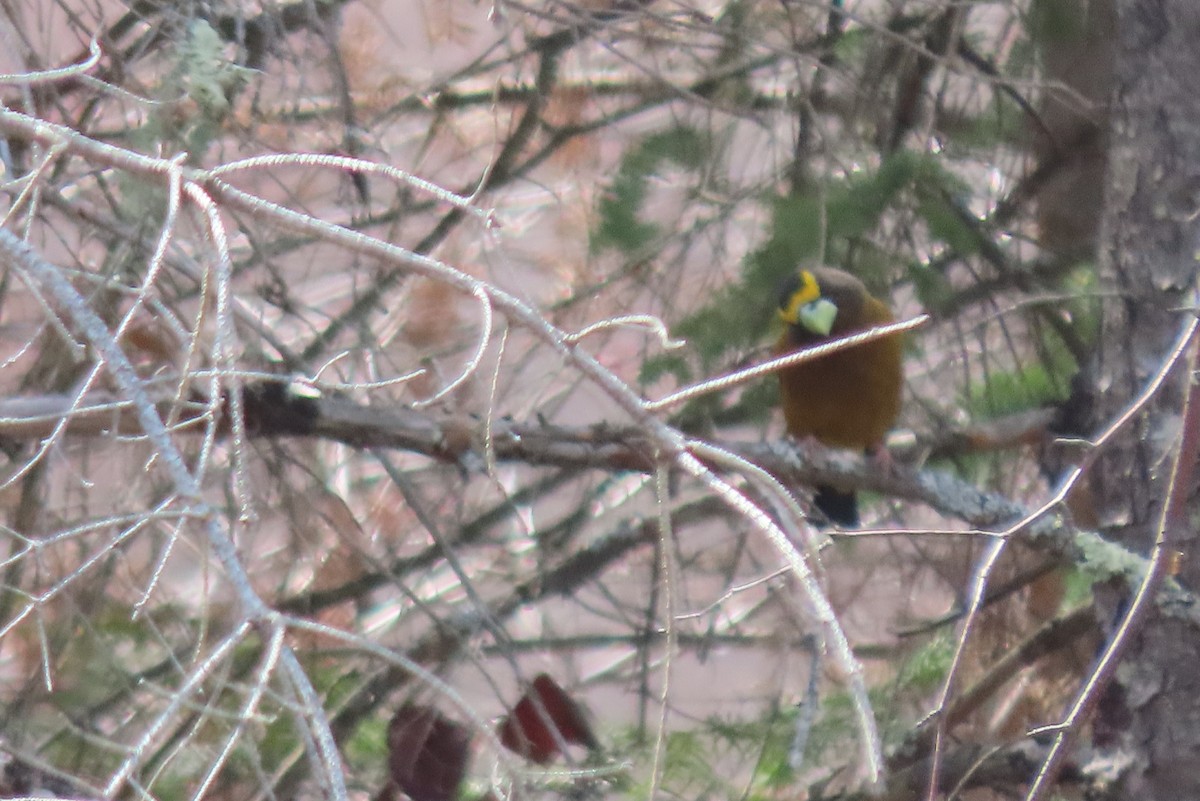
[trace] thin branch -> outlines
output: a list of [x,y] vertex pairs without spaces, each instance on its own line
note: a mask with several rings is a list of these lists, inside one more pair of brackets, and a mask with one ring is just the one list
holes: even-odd
[[1193,379],[1200,357],[1200,320],[1190,314],[1184,335],[1165,361],[1150,385],[1157,388],[1183,361],[1188,390],[1184,402],[1182,436],[1173,461],[1167,488],[1167,494],[1157,527],[1156,538],[1144,575],[1121,622],[1064,719],[1057,725],[1043,730],[1055,734],[1051,748],[1026,797],[1028,801],[1037,801],[1045,796],[1054,783],[1067,753],[1085,721],[1114,677],[1118,666],[1144,621],[1159,600],[1159,594],[1168,579],[1171,561],[1181,540],[1190,535],[1191,526],[1186,518],[1187,501],[1193,491],[1193,476],[1200,453],[1200,384]]
[[[125,397],[129,399],[139,423],[158,455],[157,463],[163,466],[181,500],[200,513],[209,544],[224,568],[243,608],[245,623],[265,624],[275,616],[255,592],[227,530],[222,527],[218,513],[204,500],[199,482],[188,469],[166,426],[151,399],[142,380],[103,322],[56,267],[45,261],[27,244],[5,229],[0,229],[0,248],[8,259],[55,299],[101,356],[103,364]],[[319,702],[313,706],[317,694],[289,646],[284,650],[281,662],[308,715],[321,754],[313,756],[321,761],[335,801],[346,801],[347,793],[337,751]],[[127,761],[125,766],[113,775],[106,792],[113,795],[122,785],[132,770],[132,761]],[[142,752],[136,751],[131,759],[140,758]]]

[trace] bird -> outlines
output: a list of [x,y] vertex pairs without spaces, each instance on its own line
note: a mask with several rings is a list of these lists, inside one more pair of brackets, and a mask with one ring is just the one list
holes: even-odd
[[[779,370],[781,402],[788,433],[798,440],[811,438],[831,447],[876,452],[900,413],[903,382],[903,340],[897,333]],[[824,266],[796,270],[780,287],[778,315],[786,327],[775,347],[776,355],[783,355],[894,321],[889,305],[869,293],[862,281],[844,270]],[[812,503],[831,523],[848,528],[860,525],[856,493],[829,486],[817,486]]]

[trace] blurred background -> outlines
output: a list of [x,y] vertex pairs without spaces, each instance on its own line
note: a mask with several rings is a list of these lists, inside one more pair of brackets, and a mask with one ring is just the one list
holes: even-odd
[[[1102,205],[1115,14],[1109,0],[641,1],[300,0],[292,2],[13,0],[0,13],[6,108],[77,132],[67,145],[6,126],[6,225],[65,275],[128,357],[202,494],[190,498],[163,468],[163,450],[125,419],[130,398],[68,307],[7,267],[0,288],[4,556],[0,600],[0,690],[8,788],[17,795],[66,783],[57,795],[236,799],[330,797],[332,764],[314,739],[323,712],[352,798],[527,796],[812,799],[859,788],[867,773],[850,691],[786,562],[748,519],[684,472],[647,473],[597,450],[610,438],[654,461],[637,417],[571,353],[580,351],[647,400],[767,359],[778,336],[776,285],[801,265],[831,264],[856,275],[902,319],[927,312],[931,322],[906,336],[904,408],[888,444],[903,469],[938,470],[1028,509],[1043,503],[1073,458],[1052,440],[1087,433],[1087,395],[1076,378],[1096,348],[1101,287],[1094,262]],[[816,531],[802,519],[786,520],[859,659],[894,770],[929,752],[920,727],[951,667],[964,602],[987,538],[951,505],[863,492],[863,532]],[[1086,601],[1090,579],[1051,554],[1013,543],[989,569],[991,594],[959,661],[955,695],[989,678],[951,723],[958,744],[1005,743],[1055,716],[1096,647],[1083,624],[1058,637],[1048,654],[993,669],[1048,623]],[[770,375],[656,413],[685,436],[722,445],[782,440],[777,381]],[[543,672],[587,720],[592,736],[562,734],[545,766],[495,740]],[[193,172],[195,195],[174,189],[158,162],[121,162],[121,152],[177,162],[286,209],[444,264],[460,281],[237,204]],[[314,405],[333,400],[360,413],[366,436],[305,436]],[[488,445],[490,435],[517,425],[588,452],[582,459]],[[398,412],[438,444],[400,447],[383,435]],[[463,290],[471,278],[505,293],[550,329]],[[757,482],[732,469],[729,478],[769,515],[788,515]],[[245,605],[248,590],[273,610],[317,626],[268,625]],[[402,730],[435,709],[452,744]],[[238,578],[210,539],[212,520],[236,547]],[[316,696],[302,696],[278,649],[295,655]],[[433,762],[449,768],[446,782],[421,785]],[[788,486],[803,509],[812,490]]]

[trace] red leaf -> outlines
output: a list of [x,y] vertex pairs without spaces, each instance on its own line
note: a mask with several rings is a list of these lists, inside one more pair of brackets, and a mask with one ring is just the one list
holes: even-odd
[[471,731],[428,706],[407,704],[399,709],[391,720],[388,730],[388,762],[392,781],[413,801],[452,801],[465,775]]
[[594,749],[598,747],[598,743],[580,707],[547,674],[539,674],[534,680],[532,686],[520,699],[510,714],[501,720],[498,726],[500,740],[504,746],[538,764],[548,764],[560,753],[562,744],[575,744]]

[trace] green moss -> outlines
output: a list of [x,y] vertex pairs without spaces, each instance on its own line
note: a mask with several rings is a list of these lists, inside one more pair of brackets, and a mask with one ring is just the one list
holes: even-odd
[[944,681],[951,664],[956,645],[948,632],[934,636],[916,650],[905,660],[897,679],[897,685],[907,691],[919,694],[926,694],[940,687]]

